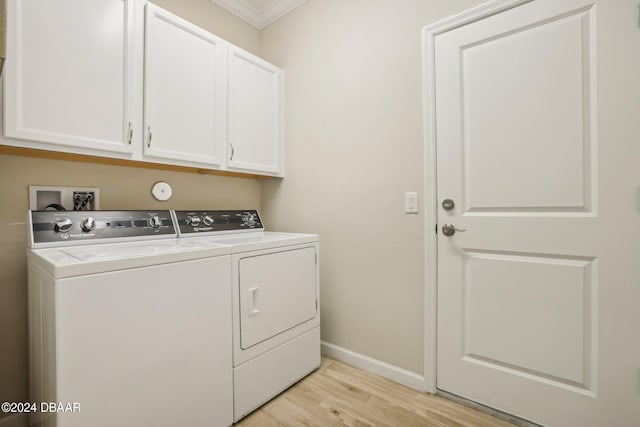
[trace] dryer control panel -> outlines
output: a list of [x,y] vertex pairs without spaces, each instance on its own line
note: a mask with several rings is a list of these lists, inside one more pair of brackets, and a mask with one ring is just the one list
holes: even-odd
[[134,211],[29,211],[30,239],[30,248],[73,245],[89,243],[99,243],[116,239],[124,241],[157,238],[168,238],[177,236],[172,215],[169,210],[155,211]]
[[176,223],[180,235],[191,235],[203,233],[233,233],[245,231],[263,231],[264,227],[257,211],[258,210],[214,210],[208,211],[201,210],[197,211],[175,211]]

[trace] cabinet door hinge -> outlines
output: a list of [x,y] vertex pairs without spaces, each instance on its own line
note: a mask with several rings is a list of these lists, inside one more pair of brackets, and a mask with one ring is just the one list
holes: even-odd
[[436,223],[435,228],[435,234],[438,234],[438,226]]

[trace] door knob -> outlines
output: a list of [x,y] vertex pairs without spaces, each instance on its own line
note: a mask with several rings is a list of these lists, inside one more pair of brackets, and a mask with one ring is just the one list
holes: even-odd
[[455,205],[454,201],[451,199],[445,199],[444,201],[443,199],[442,205],[443,209],[448,211],[453,209]]
[[457,232],[464,232],[467,230],[465,229],[460,229],[451,224],[444,224],[442,227],[442,231],[445,236],[452,236]]

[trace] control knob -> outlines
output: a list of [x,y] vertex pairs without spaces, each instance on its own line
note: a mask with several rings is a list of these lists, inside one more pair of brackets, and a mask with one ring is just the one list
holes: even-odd
[[94,230],[96,226],[96,224],[94,218],[90,217],[89,217],[81,221],[81,228],[83,232],[89,232]]
[[158,216],[153,216],[148,219],[148,226],[154,229],[158,229],[163,224]]
[[243,221],[245,225],[252,226],[256,224],[255,214],[248,214],[243,217]]
[[65,219],[55,223],[54,230],[57,232],[67,232],[71,230],[73,225],[71,219]]
[[201,218],[196,216],[197,217],[193,217],[187,222],[194,228],[199,226],[201,221]]
[[214,219],[210,216],[205,216],[203,219],[203,221],[206,226],[210,226],[214,223]]

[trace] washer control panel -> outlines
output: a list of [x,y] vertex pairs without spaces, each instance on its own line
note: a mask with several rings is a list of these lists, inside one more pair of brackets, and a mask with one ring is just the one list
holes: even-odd
[[257,210],[217,210],[213,211],[175,211],[176,223],[180,235],[191,235],[199,233],[215,232],[224,233],[228,233],[244,231],[263,231],[264,227],[257,211]]
[[127,239],[162,237],[176,237],[177,233],[174,224],[173,218],[169,210],[161,211],[30,211],[30,230],[32,246],[56,246],[56,243],[65,244],[79,244],[87,242],[98,242],[103,239],[112,239],[116,238]]

